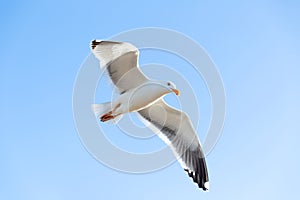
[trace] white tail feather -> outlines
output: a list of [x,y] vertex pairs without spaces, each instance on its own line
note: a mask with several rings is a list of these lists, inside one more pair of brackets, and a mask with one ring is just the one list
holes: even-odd
[[[94,112],[95,117],[99,119],[101,116],[107,113],[112,110],[111,103],[112,102],[105,102],[107,103],[97,104],[92,104],[91,107],[93,114]],[[110,123],[115,124],[119,122],[119,121],[122,117],[122,115],[119,115],[117,116],[113,119],[109,121]]]
[[92,103],[91,108],[95,116],[96,117],[98,118],[110,111],[111,111],[111,102],[105,102],[107,103],[97,104],[93,104]]

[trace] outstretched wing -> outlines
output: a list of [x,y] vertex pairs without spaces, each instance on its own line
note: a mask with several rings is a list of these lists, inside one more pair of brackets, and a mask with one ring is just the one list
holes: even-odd
[[137,48],[131,44],[123,42],[103,41],[93,40],[91,43],[91,50],[95,57],[100,60],[100,64],[101,68],[106,68],[110,77],[112,81],[121,93],[132,88],[134,88],[145,83],[148,79],[140,70],[138,64],[138,58],[139,52]]
[[137,112],[142,116],[142,118],[150,123],[150,127],[154,132],[158,132],[158,134],[172,149],[175,155],[179,157],[179,160],[183,168],[198,186],[204,190],[209,190],[209,182],[207,169],[206,164],[205,157],[198,138],[194,128],[189,118],[186,114],[175,109],[167,105],[163,100],[160,100],[151,106]]

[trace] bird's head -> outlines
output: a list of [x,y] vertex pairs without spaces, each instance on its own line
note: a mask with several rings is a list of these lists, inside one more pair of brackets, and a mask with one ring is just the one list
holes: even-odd
[[170,81],[164,81],[162,84],[167,87],[170,92],[174,92],[178,97],[180,94],[180,92],[177,88],[176,90],[176,85]]

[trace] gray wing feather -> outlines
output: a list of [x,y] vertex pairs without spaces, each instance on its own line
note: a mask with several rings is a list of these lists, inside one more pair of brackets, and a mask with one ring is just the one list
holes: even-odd
[[97,59],[99,59],[101,68],[106,68],[111,79],[115,86],[119,89],[120,93],[125,91],[136,87],[148,81],[148,79],[140,70],[138,64],[138,57],[139,53],[137,48],[132,45],[128,43],[117,42],[109,41],[98,41],[94,40],[91,44],[92,53],[94,54]]
[[168,144],[170,145],[175,155],[177,155],[181,164],[184,169],[197,185],[204,190],[208,190],[208,175],[205,158],[198,138],[192,124],[190,120],[186,114],[175,109],[167,105],[163,100],[160,100],[151,106],[137,112],[142,116],[142,118],[152,124],[149,128],[153,128],[153,130],[160,130],[158,135]]

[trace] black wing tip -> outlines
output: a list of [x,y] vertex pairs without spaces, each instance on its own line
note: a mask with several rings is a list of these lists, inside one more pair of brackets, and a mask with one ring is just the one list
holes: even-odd
[[198,187],[204,191],[208,191],[209,189],[209,184],[208,179],[207,181],[204,177],[200,177],[200,176],[196,171],[196,173],[187,169],[183,169],[188,173],[188,176],[192,178],[194,182],[198,185]]
[[101,40],[97,40],[95,39],[91,41],[91,48],[93,49],[98,45],[102,43],[103,44],[122,44],[122,42],[115,41]]
[[102,41],[94,39],[91,43],[91,48],[93,49],[102,42]]

